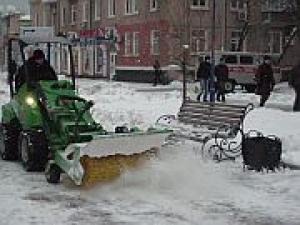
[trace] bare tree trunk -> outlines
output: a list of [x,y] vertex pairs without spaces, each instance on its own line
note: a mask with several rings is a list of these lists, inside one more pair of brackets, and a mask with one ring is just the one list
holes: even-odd
[[300,32],[300,0],[296,0],[296,4],[295,9],[297,10],[295,10],[297,25],[297,29],[298,41],[300,41],[299,34],[300,34],[299,30]]

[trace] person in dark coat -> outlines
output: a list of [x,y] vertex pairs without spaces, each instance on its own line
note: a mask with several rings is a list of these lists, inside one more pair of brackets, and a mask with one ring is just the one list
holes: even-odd
[[225,102],[225,92],[226,92],[225,88],[225,84],[228,79],[229,74],[229,70],[227,65],[225,63],[225,59],[221,57],[220,62],[215,68],[215,75],[217,79],[216,85],[217,89],[217,101],[221,101],[221,97],[222,98],[222,102]]
[[290,74],[289,79],[289,84],[295,91],[295,99],[294,103],[293,110],[294,111],[300,112],[300,63],[295,67],[294,67]]
[[[32,56],[21,66],[16,74],[15,79],[15,84],[17,92],[18,90],[26,81],[27,80],[28,85],[32,87],[35,87],[36,83],[41,80],[58,80],[57,75],[56,75],[54,70],[53,69],[46,60],[43,51],[39,49],[38,49],[34,51]],[[27,67],[28,73],[26,78],[25,67]]]
[[256,77],[257,87],[256,94],[260,95],[261,97],[260,102],[260,106],[263,107],[270,96],[271,93],[275,84],[275,82],[273,74],[273,70],[271,64],[271,58],[268,56],[264,56],[264,60],[262,64],[260,65],[259,66],[255,76]]
[[212,81],[212,74],[211,76],[212,70],[211,72],[212,68],[210,61],[210,57],[208,56],[206,56],[204,61],[199,64],[199,66],[197,70],[197,80],[201,81],[200,82],[201,92],[196,99],[200,101],[201,96],[203,93],[203,101],[206,102],[207,102],[207,98],[209,91],[210,93],[210,101],[213,102],[214,100],[214,93],[210,92],[211,87],[213,82]]
[[15,73],[16,73],[18,67],[15,61],[13,60],[9,63],[8,70],[8,82],[9,84],[12,80],[13,81]]
[[153,67],[154,69],[154,79],[153,86],[155,86],[159,83],[161,82],[161,69],[160,64],[158,60],[155,60]]

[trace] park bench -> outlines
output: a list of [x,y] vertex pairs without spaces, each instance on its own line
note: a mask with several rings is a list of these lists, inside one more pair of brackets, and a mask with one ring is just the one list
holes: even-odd
[[231,140],[243,133],[244,120],[248,112],[254,108],[253,104],[231,104],[219,103],[201,102],[189,100],[186,100],[182,105],[177,116],[173,115],[163,115],[157,120],[157,124],[169,124],[170,127],[174,129],[174,137],[187,139],[203,143],[202,150],[204,150],[206,144],[213,140],[215,140],[214,144],[210,144],[208,148],[218,148],[218,151],[228,156],[232,156],[236,154],[240,154],[240,144],[237,145],[236,140]]

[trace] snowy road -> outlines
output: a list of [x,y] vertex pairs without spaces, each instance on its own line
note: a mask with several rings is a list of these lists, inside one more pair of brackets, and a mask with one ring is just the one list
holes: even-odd
[[[147,163],[144,167],[137,171],[129,171],[113,183],[101,184],[89,190],[74,187],[65,177],[62,184],[54,186],[47,184],[42,173],[26,173],[18,163],[5,162],[0,159],[0,225],[13,225],[17,224],[28,225],[56,225],[88,225],[92,224],[125,225],[171,225],[175,224],[182,225],[222,225],[226,224],[235,225],[267,225],[282,224],[295,225],[300,224],[300,172],[287,170],[277,173],[259,174],[252,172],[243,172],[241,161],[232,162],[216,163],[199,155],[199,145],[192,142],[186,142],[185,144],[164,149],[158,158]],[[93,113],[106,129],[111,129],[116,125],[127,123],[130,126],[137,125],[145,128],[154,123],[156,118],[162,114],[175,114],[179,108],[181,95],[178,90],[155,93],[144,92],[135,92],[139,88],[145,88],[148,84],[134,84],[81,80],[79,84],[80,89],[84,96],[97,102]],[[283,85],[277,87],[266,108],[257,109],[250,113],[246,123],[247,129],[256,129],[261,130],[267,134],[277,134],[283,141],[284,152],[298,157],[300,142],[300,118],[299,114],[292,113],[290,109],[293,99],[293,93]],[[250,94],[239,93],[229,96],[229,101],[240,101],[257,103],[257,97]],[[4,80],[0,77],[0,105],[6,101],[8,94]]]

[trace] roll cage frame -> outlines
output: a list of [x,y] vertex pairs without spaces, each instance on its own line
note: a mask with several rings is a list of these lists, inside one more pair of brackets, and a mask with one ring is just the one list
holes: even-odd
[[16,43],[18,44],[18,47],[21,54],[22,64],[24,65],[25,75],[25,79],[27,83],[29,75],[28,72],[28,65],[25,58],[24,48],[28,46],[29,45],[46,44],[47,46],[47,60],[50,65],[51,45],[54,44],[66,45],[69,51],[71,79],[72,81],[72,89],[76,90],[75,89],[76,81],[74,66],[72,47],[72,44],[67,38],[63,37],[44,38],[42,37],[24,37],[22,38],[10,38],[8,41],[7,57],[8,67],[8,81],[10,89],[10,93],[11,99],[16,93],[16,92],[14,84],[14,79],[12,79],[17,70],[17,67],[16,62],[13,58],[13,44]]

